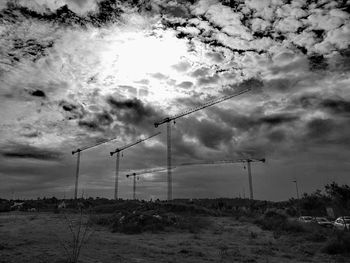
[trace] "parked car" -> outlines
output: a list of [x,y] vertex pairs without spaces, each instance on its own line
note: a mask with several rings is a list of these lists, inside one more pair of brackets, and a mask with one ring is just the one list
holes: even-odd
[[333,228],[334,224],[333,226],[333,223],[326,218],[324,217],[315,217],[314,222],[315,222],[319,225],[323,227],[332,228]]
[[350,230],[350,216],[341,216],[343,217],[338,217],[334,222],[334,227],[341,230]]
[[313,217],[309,216],[300,216],[298,219],[299,222],[304,223],[310,223],[314,222],[314,221]]

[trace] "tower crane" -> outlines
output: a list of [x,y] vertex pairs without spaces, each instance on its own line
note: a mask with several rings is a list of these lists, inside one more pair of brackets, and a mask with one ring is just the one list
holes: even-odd
[[162,133],[160,132],[158,132],[146,138],[142,139],[140,139],[132,143],[128,144],[116,149],[115,151],[109,153],[112,157],[116,152],[116,166],[115,183],[115,188],[114,199],[118,200],[118,182],[119,168],[120,156],[120,152],[126,149],[136,145],[140,143],[158,135]]
[[[133,176],[133,200],[136,200],[136,178],[137,174],[135,173],[130,173],[132,174],[127,174],[126,176],[127,178],[131,176]],[[137,180],[139,179],[138,177]]]
[[244,159],[227,160],[209,161],[211,160],[207,161],[189,163],[185,163],[179,164],[182,166],[197,165],[201,165],[220,164],[241,163],[246,163],[247,165],[248,175],[249,185],[250,195],[250,199],[254,199],[253,190],[251,170],[251,162],[261,162],[265,163],[267,159],[263,158],[246,158]]
[[103,144],[117,139],[118,138],[111,138],[113,139],[108,139],[93,145],[84,147],[83,148],[79,148],[76,150],[72,151],[72,155],[75,155],[73,154],[77,153],[77,158],[76,175],[75,186],[74,199],[77,200],[78,188],[78,181],[80,165],[80,154],[81,152],[98,146]]
[[[159,168],[144,169],[140,170],[127,174],[126,175],[127,178],[131,176],[133,176],[134,177],[133,182],[133,198],[135,201],[136,184],[136,176],[142,175],[144,174],[155,173],[165,171],[167,170],[167,167],[157,167]],[[177,168],[173,166],[172,169],[173,169]]]
[[232,94],[211,100],[199,106],[189,109],[185,111],[172,116],[166,117],[163,119],[154,123],[154,125],[156,128],[161,125],[165,123],[167,124],[167,177],[168,185],[167,198],[169,201],[172,200],[172,176],[171,169],[172,165],[171,146],[171,121],[174,121],[174,124],[176,119],[183,117],[190,114],[208,107],[214,105],[232,98],[238,96],[251,90],[250,88],[247,88]]

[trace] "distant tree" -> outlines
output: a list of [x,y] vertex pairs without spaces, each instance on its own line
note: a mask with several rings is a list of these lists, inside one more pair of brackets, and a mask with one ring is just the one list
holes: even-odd
[[350,188],[348,185],[344,185],[340,186],[337,183],[333,182],[332,183],[325,186],[325,190],[327,194],[338,207],[343,210],[350,208]]
[[317,189],[316,191],[310,194],[304,193],[301,199],[300,200],[300,206],[301,210],[307,211],[308,213],[313,214],[311,213],[318,214],[323,213],[328,200],[327,196],[323,194],[322,194],[321,190]]

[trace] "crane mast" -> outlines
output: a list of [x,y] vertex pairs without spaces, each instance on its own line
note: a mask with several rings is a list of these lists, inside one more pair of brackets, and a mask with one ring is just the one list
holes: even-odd
[[78,188],[78,184],[80,165],[80,158],[81,152],[98,146],[103,144],[117,139],[118,138],[111,138],[113,139],[108,139],[96,144],[90,146],[82,147],[84,148],[79,148],[75,150],[72,151],[72,155],[75,155],[73,154],[77,153],[77,162],[76,169],[75,184],[74,199],[77,200]]
[[265,163],[267,159],[263,158],[247,158],[245,159],[225,160],[211,161],[211,160],[199,162],[193,162],[183,163],[179,165],[181,166],[200,165],[222,164],[239,163],[245,163],[247,164],[248,176],[249,185],[250,195],[250,199],[254,199],[253,189],[253,185],[251,171],[251,162],[261,162]]
[[131,173],[133,174],[127,174],[126,176],[127,178],[131,176],[133,176],[133,200],[136,200],[136,178],[137,174],[135,173]]
[[[167,168],[165,167],[160,167],[158,168],[145,169],[139,170],[136,172],[134,172],[127,174],[126,175],[127,178],[131,176],[133,176],[133,198],[135,201],[136,197],[136,176],[144,174],[160,172],[167,170]],[[173,168],[175,168],[174,166]]]
[[251,88],[246,88],[235,93],[225,96],[212,100],[209,101],[199,106],[192,108],[189,109],[185,111],[172,116],[166,117],[163,119],[154,123],[154,125],[156,128],[161,125],[165,123],[167,124],[167,171],[168,169],[167,176],[168,187],[167,196],[167,200],[170,201],[172,200],[172,173],[171,169],[172,163],[172,158],[171,135],[171,121],[175,121],[177,119],[185,116],[208,107],[219,103],[240,95],[245,93],[251,90]]
[[111,157],[112,156],[116,153],[116,165],[115,180],[115,184],[114,199],[117,200],[118,198],[118,182],[119,172],[120,156],[120,152],[126,149],[136,145],[142,142],[152,138],[162,133],[160,132],[158,132],[146,138],[142,139],[140,139],[132,143],[124,145],[124,146],[118,148],[114,151],[110,152]]

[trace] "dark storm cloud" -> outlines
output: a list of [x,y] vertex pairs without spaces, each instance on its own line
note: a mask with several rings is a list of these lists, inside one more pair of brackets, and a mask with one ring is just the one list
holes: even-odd
[[342,72],[349,72],[350,70],[350,47],[349,47],[346,49],[340,50],[337,55],[333,58],[332,65],[331,69],[335,71]]
[[268,80],[264,82],[264,87],[269,90],[283,92],[288,92],[298,83],[298,79],[294,78],[277,78],[269,80]]
[[207,147],[217,149],[220,145],[221,144],[225,144],[229,143],[232,138],[233,134],[233,130],[231,128],[223,127],[223,126],[211,121],[205,120],[200,120],[196,125],[196,136],[202,144],[206,146]]
[[79,120],[78,123],[79,126],[87,129],[93,131],[102,131],[102,129],[99,125],[97,121],[93,120]]
[[[25,19],[34,19],[42,21],[50,22],[65,26],[80,26],[86,28],[86,26],[91,26],[100,27],[113,22],[119,20],[120,16],[123,12],[118,6],[118,0],[103,0],[97,2],[97,10],[94,12],[89,12],[85,15],[80,15],[76,13],[71,10],[69,5],[64,5],[60,7],[54,11],[47,9],[43,12],[39,12],[31,9],[25,6],[15,3],[9,1],[7,4],[7,8],[0,11],[0,17],[4,20],[10,22],[21,21]],[[82,6],[84,1],[73,1]]]
[[[190,12],[186,6],[179,4],[178,4],[174,6],[168,6],[164,7],[162,11],[169,15],[173,17],[185,18],[189,18],[191,16]],[[187,2],[183,1],[183,5],[184,4]],[[179,2],[181,2],[180,0]]]
[[327,70],[328,68],[328,63],[326,58],[321,54],[314,54],[308,57],[309,64],[309,67],[311,71],[323,70]]
[[45,92],[41,90],[32,90],[34,91],[30,91],[30,94],[33,96],[45,98],[46,96]]
[[244,115],[233,113],[226,112],[226,113],[218,116],[225,122],[242,131],[250,129],[258,129],[262,126],[266,126],[271,127],[278,126],[291,123],[298,120],[298,117],[287,113],[283,113],[267,115],[268,116],[255,113],[248,115]]
[[330,98],[328,97],[324,98],[324,95],[320,94],[311,93],[309,94],[305,94],[291,100],[292,106],[290,107],[301,107],[305,109],[312,110],[317,110],[315,109],[326,111],[330,113],[330,114],[339,115],[346,115],[350,113],[350,101],[345,100],[341,98]]
[[311,139],[318,139],[322,138],[324,139],[330,135],[332,131],[334,126],[334,122],[330,119],[314,119],[307,123],[307,137]]
[[113,118],[105,109],[105,111],[97,113],[90,114],[84,119],[79,120],[78,123],[79,126],[87,129],[87,130],[99,132],[100,131],[106,131],[113,122]]
[[257,124],[264,124],[272,126],[275,126],[284,124],[288,123],[293,122],[299,119],[298,117],[290,114],[272,114],[272,115],[260,117],[256,121]]
[[249,78],[237,84],[231,85],[229,85],[220,91],[225,95],[230,95],[237,91],[248,89],[250,89],[249,94],[258,94],[262,92],[262,87],[263,89],[264,85],[263,81],[257,78]]
[[148,105],[146,105],[140,100],[136,98],[124,100],[117,100],[112,97],[107,97],[107,103],[112,107],[111,114],[116,115],[118,120],[123,122],[125,124],[130,125],[130,124],[144,127],[148,126],[153,127],[153,122],[161,118],[161,114],[152,107]]
[[282,142],[286,140],[286,136],[287,136],[285,131],[283,130],[275,130],[267,134],[267,137],[270,141],[280,143],[278,142]]
[[58,105],[62,108],[65,113],[65,114],[69,120],[80,119],[82,119],[87,113],[83,106],[78,104],[74,104],[74,103],[63,100],[61,101],[60,101]]
[[95,116],[96,121],[97,120],[99,124],[103,126],[107,126],[111,124],[113,121],[113,119],[111,115],[106,111],[105,111],[101,113],[97,113]]
[[52,161],[57,161],[61,159],[62,155],[62,153],[58,151],[52,150],[45,148],[41,148],[29,145],[23,144],[13,143],[8,145],[2,146],[1,153],[2,157],[13,158],[34,159]]
[[[15,38],[7,43],[8,46],[6,47],[9,60],[13,63],[18,62],[24,59],[28,59],[34,62],[43,57],[47,55],[49,49],[53,47],[54,41],[49,38],[39,40],[35,39],[27,38],[29,39],[23,39]],[[0,12],[0,18],[1,16],[1,10]]]
[[24,133],[20,134],[24,137],[29,138],[36,138],[41,136],[42,134],[42,133],[38,131],[34,131],[35,132],[26,133]]
[[350,112],[350,101],[347,101],[339,99],[326,99],[321,102],[321,106],[327,109],[336,114],[349,114]]

